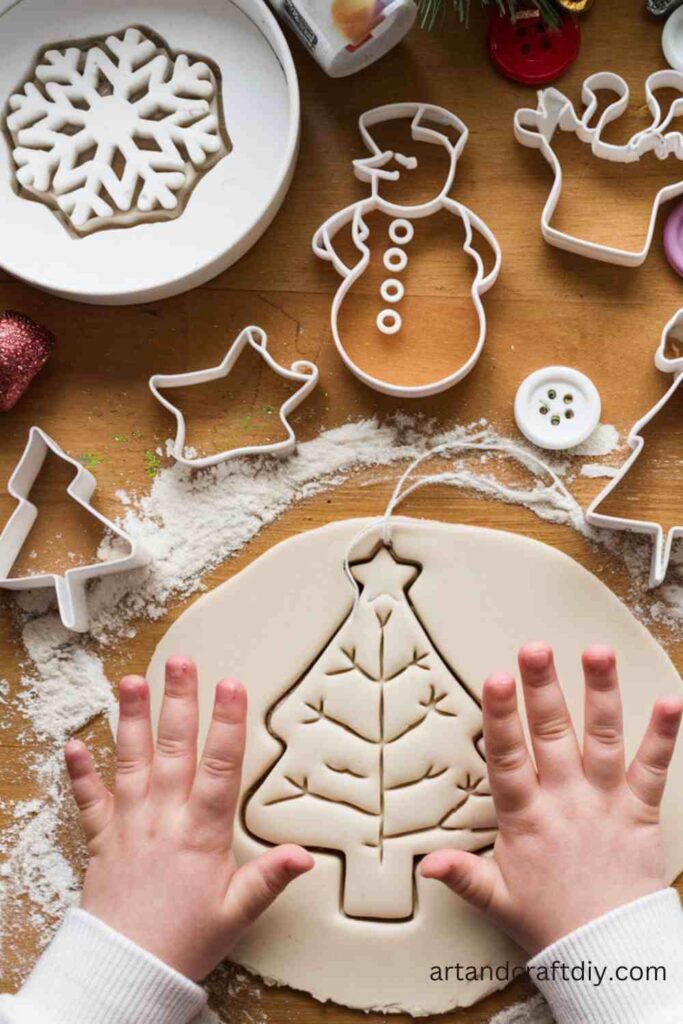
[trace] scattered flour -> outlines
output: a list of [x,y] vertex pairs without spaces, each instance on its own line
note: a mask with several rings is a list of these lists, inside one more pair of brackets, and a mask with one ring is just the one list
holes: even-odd
[[541,996],[537,996],[525,1002],[518,1004],[501,1012],[491,1019],[490,1024],[553,1024],[554,1019],[546,1002]]
[[581,469],[581,475],[588,478],[613,478],[617,476],[619,472],[619,468],[606,465],[591,463],[585,463]]
[[[235,460],[200,473],[175,465],[158,473],[149,493],[139,498],[118,491],[123,510],[121,526],[150,551],[151,565],[130,573],[105,577],[94,585],[90,597],[92,628],[87,638],[66,632],[43,592],[24,592],[18,601],[22,637],[30,668],[22,678],[16,701],[27,722],[24,738],[32,746],[39,740],[33,771],[41,799],[16,805],[13,820],[0,838],[0,897],[3,923],[26,914],[45,945],[66,908],[77,898],[78,873],[60,851],[60,830],[72,812],[62,765],[64,739],[99,715],[105,715],[114,729],[116,708],[100,655],[105,647],[134,636],[136,619],[162,617],[170,601],[201,589],[203,574],[236,553],[294,503],[342,484],[354,470],[388,467],[415,458],[433,445],[474,439],[509,445],[482,422],[437,435],[427,421],[401,415],[383,424],[374,419],[346,424],[299,445],[297,453],[285,461],[264,458]],[[601,540],[622,556],[634,582],[646,577],[650,550],[636,539],[592,531],[586,526],[581,507],[558,479],[541,472],[529,449],[516,459],[529,470],[522,485],[501,482],[499,469],[506,455],[484,452],[475,459],[455,458],[447,482],[504,501],[525,505],[541,518],[576,529],[592,540]],[[637,613],[666,624],[683,620],[683,566],[676,566],[675,582],[660,591],[652,608],[639,589]],[[546,1024],[550,1019],[544,1003],[533,1000],[495,1017],[496,1024]],[[607,454],[619,442],[615,429],[602,424],[582,454],[588,457]],[[265,1017],[248,1011],[239,1018],[245,1024],[265,1024]],[[115,541],[104,541],[100,555],[107,558]],[[10,688],[0,681],[0,702],[5,702]],[[219,1018],[208,1012],[201,1024],[217,1024]],[[4,925],[3,938],[11,941],[11,926]],[[234,995],[235,977],[224,991]],[[250,1007],[255,984],[251,979]]]
[[571,450],[571,454],[586,457],[604,456],[613,452],[618,448],[620,440],[619,433],[613,425],[600,423],[589,437],[581,444]]

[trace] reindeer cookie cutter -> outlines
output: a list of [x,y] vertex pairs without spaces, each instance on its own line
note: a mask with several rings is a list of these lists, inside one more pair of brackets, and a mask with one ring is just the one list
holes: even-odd
[[[468,141],[469,130],[462,120],[444,108],[427,103],[403,102],[377,107],[362,114],[358,120],[359,133],[371,156],[353,160],[354,174],[359,180],[370,184],[370,195],[333,214],[315,233],[312,244],[314,255],[331,263],[342,279],[331,306],[331,328],[336,348],[344,364],[361,382],[382,393],[401,398],[423,398],[445,391],[464,378],[476,364],[486,343],[487,323],[482,297],[498,279],[502,258],[499,243],[487,224],[470,209],[449,196],[460,157]],[[403,325],[398,305],[406,292],[398,276],[409,262],[405,247],[412,241],[416,222],[443,209],[461,218],[465,234],[463,251],[473,259],[476,269],[470,292],[480,328],[473,351],[461,366],[441,379],[421,385],[398,385],[382,379],[362,369],[347,351],[339,327],[339,312],[346,295],[366,270],[370,261],[370,250],[366,242],[370,233],[362,215],[379,211],[394,218],[388,230],[392,247],[384,253],[384,266],[390,276],[382,284],[379,295],[387,306],[376,317],[376,327],[385,336],[396,335]],[[371,131],[378,124],[408,119],[412,140],[444,146],[450,155],[450,167],[438,195],[420,204],[406,206],[386,200],[380,193],[381,181],[398,181],[402,171],[384,168],[393,160],[404,169],[413,170],[418,164],[417,158],[382,149]],[[334,249],[334,237],[346,225],[350,225],[353,243],[361,256],[355,266],[349,267]],[[493,265],[487,273],[480,254],[473,244],[475,230],[481,234],[493,251]],[[458,133],[454,143],[449,136],[449,131]]]
[[[0,588],[17,591],[52,587],[55,591],[62,624],[68,629],[77,632],[87,632],[90,622],[87,600],[87,585],[92,579],[144,566],[151,560],[143,548],[115,524],[92,507],[90,500],[96,488],[96,478],[77,461],[66,454],[56,442],[40,428],[33,426],[30,430],[27,444],[8,484],[8,492],[19,503],[0,534]],[[38,509],[29,499],[30,493],[47,457],[51,453],[75,469],[75,476],[65,491],[72,499],[102,524],[103,528],[124,541],[130,548],[129,554],[109,561],[80,566],[66,570],[63,574],[49,573],[17,577],[10,575],[38,516]]]
[[[582,88],[583,115],[579,116],[573,104],[564,93],[553,87],[538,91],[537,108],[520,108],[515,112],[513,122],[515,138],[525,147],[539,149],[553,170],[554,180],[541,215],[541,234],[550,245],[593,259],[629,267],[641,266],[650,252],[659,206],[683,193],[683,167],[680,181],[662,188],[654,198],[645,243],[640,250],[628,250],[580,238],[553,227],[551,223],[563,189],[563,174],[561,162],[554,150],[552,140],[557,130],[575,133],[582,142],[590,146],[593,155],[600,159],[621,163],[634,163],[650,152],[663,161],[672,155],[679,160],[683,159],[683,137],[679,131],[669,130],[672,122],[683,113],[683,73],[667,69],[653,73],[646,79],[644,88],[647,106],[652,116],[651,125],[635,134],[624,144],[612,144],[603,140],[602,135],[607,125],[620,117],[627,109],[630,95],[628,86],[622,77],[612,72],[598,72],[585,79]],[[673,102],[665,115],[657,96],[657,90],[673,89],[681,93]],[[593,127],[591,123],[597,112],[599,104],[597,93],[601,90],[612,91],[616,97],[602,112]]]
[[[654,539],[648,586],[654,589],[663,583],[668,569],[674,540],[683,537],[683,525],[671,527],[666,533],[660,523],[604,514],[598,511],[600,505],[620,485],[645,447],[642,431],[674,397],[683,383],[683,307],[672,318],[664,327],[655,359],[655,366],[664,373],[673,374],[673,382],[661,399],[633,426],[627,439],[631,454],[618,473],[592,502],[586,513],[586,521],[595,527],[648,534]],[[667,348],[672,339],[680,343],[682,356],[667,356]]]
[[[287,417],[310,393],[317,385],[319,377],[318,367],[314,363],[304,360],[296,360],[289,369],[277,363],[268,350],[266,332],[259,327],[250,326],[243,329],[235,339],[221,363],[216,367],[174,375],[162,374],[153,375],[149,381],[149,388],[156,399],[176,418],[176,434],[171,453],[176,461],[187,467],[196,468],[210,467],[240,456],[259,454],[269,454],[284,457],[292,453],[296,447],[296,437]],[[246,347],[251,347],[275,373],[286,380],[298,383],[299,387],[279,408],[279,419],[287,435],[283,440],[271,443],[247,445],[204,457],[193,457],[185,454],[186,422],[182,411],[162,394],[162,390],[186,387],[226,378]]]

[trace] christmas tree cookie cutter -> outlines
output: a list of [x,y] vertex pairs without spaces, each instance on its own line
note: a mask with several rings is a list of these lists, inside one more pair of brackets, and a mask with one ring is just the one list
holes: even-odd
[[[297,360],[288,368],[276,362],[268,350],[266,331],[253,325],[243,329],[235,339],[221,363],[212,368],[173,375],[157,374],[150,378],[149,387],[155,398],[176,418],[176,434],[171,453],[176,461],[185,466],[193,468],[211,467],[240,456],[269,454],[285,458],[296,449],[296,436],[287,418],[316,387],[319,379],[318,366],[306,360]],[[182,411],[162,394],[162,390],[188,387],[226,378],[246,347],[251,347],[272,371],[286,380],[298,383],[299,387],[279,408],[279,419],[287,435],[283,440],[271,443],[247,445],[204,457],[186,455],[185,449],[186,422]]]
[[[650,152],[662,160],[672,156],[679,160],[683,159],[683,137],[679,131],[671,130],[671,124],[683,111],[683,73],[668,69],[652,73],[646,80],[644,88],[647,106],[652,116],[651,125],[636,133],[624,145],[605,142],[602,136],[607,125],[619,118],[627,110],[630,95],[628,85],[622,77],[612,72],[598,72],[585,79],[582,88],[583,115],[579,115],[571,100],[555,87],[539,90],[536,108],[520,108],[515,113],[513,121],[515,138],[525,147],[539,149],[553,170],[554,181],[542,211],[540,224],[543,237],[550,245],[596,260],[629,267],[642,266],[651,248],[659,206],[683,193],[683,168],[680,180],[659,190],[653,202],[645,243],[639,250],[628,250],[578,237],[553,227],[552,222],[563,188],[562,164],[553,147],[553,138],[558,130],[575,134],[582,143],[589,145],[594,156],[600,159],[620,163],[634,163]],[[681,94],[665,113],[657,96],[658,90],[675,90]],[[598,91],[611,91],[615,97],[604,109],[592,127],[591,123],[599,108]]]
[[[649,588],[656,588],[664,582],[669,564],[674,540],[683,537],[683,525],[671,527],[666,533],[660,523],[604,514],[598,509],[614,490],[618,488],[640,455],[646,443],[641,432],[677,394],[683,381],[683,309],[679,309],[664,328],[654,364],[663,372],[673,374],[673,382],[659,401],[633,426],[627,439],[631,454],[618,473],[598,495],[588,508],[585,518],[590,525],[603,528],[651,535],[654,541],[649,576]],[[666,355],[671,339],[680,342],[682,355],[678,357]]]
[[[361,382],[382,393],[404,399],[427,397],[445,391],[463,379],[476,365],[485,344],[487,325],[482,296],[498,279],[502,258],[501,250],[495,235],[480,217],[448,195],[455,178],[457,163],[468,141],[469,130],[463,121],[446,109],[428,103],[404,102],[380,106],[362,114],[358,121],[360,135],[371,156],[353,161],[354,174],[359,180],[371,184],[370,196],[332,215],[315,233],[312,244],[314,255],[331,263],[342,279],[331,306],[331,328],[336,348],[345,365]],[[370,233],[362,215],[380,211],[394,218],[389,229],[390,247],[383,257],[388,276],[380,290],[381,298],[392,308],[385,308],[377,316],[376,325],[381,334],[389,337],[401,331],[402,321],[398,306],[406,291],[398,276],[408,264],[406,249],[414,235],[414,223],[443,209],[461,218],[465,233],[463,251],[473,259],[476,269],[470,293],[478,319],[479,331],[472,353],[462,365],[441,379],[423,385],[407,386],[391,383],[363,370],[347,351],[339,327],[339,312],[346,295],[369,266],[370,250],[365,243]],[[380,193],[381,181],[398,181],[401,171],[383,169],[392,160],[407,170],[417,167],[416,157],[381,149],[372,132],[373,126],[408,118],[412,140],[446,147],[450,158],[450,167],[439,194],[428,201],[412,206],[405,206],[385,200]],[[350,225],[354,246],[361,256],[354,267],[349,267],[334,249],[334,236],[346,225]],[[480,253],[473,245],[475,231],[481,234],[493,252],[493,265],[487,273]],[[448,131],[457,133],[456,142],[451,141]]]
[[[66,454],[50,436],[34,425],[30,430],[27,445],[8,483],[8,492],[19,503],[0,534],[0,588],[17,591],[51,587],[55,590],[59,613],[63,624],[67,629],[77,632],[87,632],[90,622],[87,599],[87,586],[91,580],[116,573],[127,571],[146,565],[150,559],[142,546],[92,506],[90,500],[96,488],[96,478],[77,461]],[[11,572],[27,540],[38,515],[38,510],[30,500],[30,492],[50,452],[75,470],[75,475],[65,493],[102,524],[103,528],[126,543],[131,551],[126,555],[109,561],[75,567],[63,573],[43,573],[33,576],[12,577]]]

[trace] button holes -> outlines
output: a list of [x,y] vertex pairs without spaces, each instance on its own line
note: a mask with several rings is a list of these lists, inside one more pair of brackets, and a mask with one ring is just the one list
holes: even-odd
[[564,414],[566,419],[570,420],[570,419],[574,418],[574,411],[571,409],[567,409]]
[[536,26],[536,32],[539,34],[545,34],[546,30],[546,27],[544,22],[543,21],[539,21]]
[[519,26],[516,31],[516,34],[518,38],[523,38],[527,33],[527,29],[523,26]]
[[547,397],[551,400],[553,400],[557,397],[557,393],[555,389],[549,389],[547,393]]
[[574,397],[572,393],[566,393],[563,398],[564,403],[566,404],[570,404],[574,401]]
[[552,47],[551,41],[545,36],[544,36],[541,43],[543,49],[546,50],[550,50]]
[[549,409],[546,405],[542,405],[539,410],[541,414],[545,416],[549,413]]
[[560,425],[561,419],[560,421],[560,416],[555,414],[551,418],[551,424],[554,426]]
[[526,55],[530,53],[531,51],[531,47],[528,42],[521,45],[521,52]]

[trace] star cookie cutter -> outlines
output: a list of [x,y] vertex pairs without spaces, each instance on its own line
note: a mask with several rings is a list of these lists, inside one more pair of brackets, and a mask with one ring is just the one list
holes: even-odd
[[[34,425],[30,430],[26,447],[8,483],[8,493],[19,502],[0,534],[0,588],[17,591],[51,587],[55,590],[59,612],[63,625],[73,632],[87,632],[90,622],[87,600],[87,584],[93,579],[143,566],[151,560],[143,548],[116,525],[91,506],[90,500],[96,488],[96,479],[86,468],[65,453],[51,437]],[[77,471],[65,493],[102,524],[103,528],[123,540],[130,548],[129,554],[108,562],[98,563],[68,569],[64,574],[48,573],[33,576],[11,577],[11,571],[27,540],[38,515],[37,507],[29,500],[30,492],[50,452]]]
[[[222,362],[216,367],[174,375],[162,374],[153,375],[149,381],[150,390],[156,399],[176,418],[176,435],[171,452],[175,460],[185,466],[195,468],[211,467],[237,457],[256,454],[270,454],[285,458],[296,449],[296,437],[287,417],[308,396],[318,383],[319,373],[317,365],[305,360],[294,361],[289,369],[277,363],[267,349],[267,336],[264,330],[253,325],[243,329],[233,342]],[[229,374],[241,354],[247,346],[251,347],[275,373],[287,380],[298,382],[301,386],[280,406],[279,417],[287,436],[281,441],[266,444],[248,445],[205,457],[190,457],[185,454],[186,422],[182,412],[160,392],[164,389],[171,389],[191,386],[224,378]]]
[[[648,534],[654,539],[649,579],[649,588],[656,588],[664,582],[670,560],[674,540],[683,536],[683,525],[671,527],[665,535],[663,527],[657,522],[643,521],[605,514],[598,511],[600,505],[621,483],[645,447],[642,431],[658,414],[677,393],[683,381],[683,309],[679,309],[663,330],[660,344],[655,357],[655,365],[663,372],[673,374],[673,383],[659,401],[633,427],[627,439],[631,454],[618,473],[592,502],[586,513],[586,521],[591,525],[603,528]],[[667,348],[672,339],[680,344],[681,356],[667,356]]]
[[[573,132],[600,159],[621,163],[634,163],[650,152],[663,161],[672,155],[679,160],[683,159],[683,137],[679,131],[668,130],[674,119],[683,113],[683,73],[667,69],[652,74],[646,79],[644,88],[647,106],[652,116],[652,125],[634,134],[625,144],[612,144],[603,140],[602,135],[607,125],[620,117],[628,107],[630,95],[628,85],[621,76],[611,72],[598,72],[585,79],[582,88],[583,115],[579,116],[572,102],[564,93],[553,87],[538,91],[537,108],[520,108],[515,112],[513,122],[515,138],[525,147],[539,149],[554,172],[554,181],[541,215],[541,234],[550,245],[593,259],[629,267],[642,266],[651,248],[659,206],[683,193],[683,168],[680,181],[662,188],[654,199],[645,243],[640,250],[628,250],[580,238],[553,227],[552,220],[562,193],[563,175],[561,162],[553,148],[552,141],[556,131]],[[680,93],[665,114],[657,97],[657,91],[670,89]],[[601,90],[615,93],[615,99],[605,107],[593,127],[591,123],[600,106],[596,93]]]
[[[344,364],[363,383],[381,393],[405,399],[427,397],[445,391],[463,379],[476,366],[486,341],[487,323],[482,297],[498,279],[502,258],[499,242],[486,223],[471,210],[448,195],[455,178],[457,163],[468,141],[469,130],[462,120],[444,108],[427,103],[404,102],[381,106],[365,112],[359,118],[359,133],[371,156],[353,161],[354,174],[359,180],[370,184],[370,195],[333,214],[315,233],[312,244],[314,254],[332,264],[342,280],[332,303],[330,322],[335,345]],[[381,297],[390,308],[383,309],[376,318],[377,329],[386,337],[400,332],[402,321],[397,306],[406,291],[398,277],[408,262],[405,248],[413,238],[414,226],[421,218],[437,213],[442,209],[462,219],[465,235],[463,251],[473,259],[476,268],[470,294],[478,318],[479,334],[472,353],[458,369],[443,378],[423,385],[407,386],[394,384],[366,372],[349,355],[339,330],[339,311],[346,295],[365,271],[370,261],[370,250],[365,243],[370,233],[362,216],[378,210],[395,218],[388,231],[392,246],[384,254],[384,265],[389,275],[381,287]],[[392,160],[407,169],[415,169],[417,158],[383,150],[370,131],[376,125],[408,118],[412,140],[445,146],[449,154],[450,166],[439,194],[426,202],[410,206],[403,206],[384,199],[380,193],[380,182],[398,180],[400,171],[383,169]],[[334,237],[347,224],[351,227],[352,239],[360,258],[354,267],[349,267],[334,249]],[[493,251],[493,265],[487,274],[481,256],[473,244],[475,231],[480,233]],[[456,142],[451,141],[449,132],[457,133]]]

